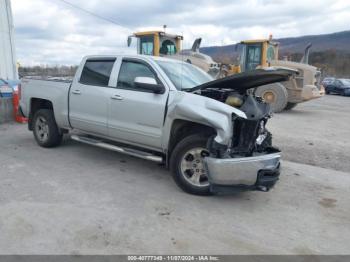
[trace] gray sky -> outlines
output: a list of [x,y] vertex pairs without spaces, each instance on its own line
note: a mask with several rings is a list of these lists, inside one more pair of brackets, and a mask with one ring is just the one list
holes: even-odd
[[202,46],[221,45],[231,44],[245,39],[260,38],[266,38],[271,34],[276,38],[314,34],[321,34],[349,30],[350,0],[248,0],[244,1],[232,0],[204,0],[200,1],[166,0],[134,0],[130,1],[120,0],[65,0],[99,15],[115,21],[124,27],[119,26],[106,22],[71,7],[58,0],[12,0],[12,6],[15,24],[17,57],[20,63],[24,65],[47,64],[78,64],[82,56],[90,54],[100,54],[131,53],[135,52],[135,47],[126,48],[126,37],[135,31],[149,29],[162,29],[162,24],[168,24],[167,32],[180,34],[184,34],[183,48],[189,48],[196,37],[203,37]]

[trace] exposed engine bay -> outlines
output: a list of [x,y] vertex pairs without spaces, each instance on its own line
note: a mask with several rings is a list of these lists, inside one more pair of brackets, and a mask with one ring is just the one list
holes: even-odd
[[249,90],[245,95],[231,90],[219,89],[211,89],[209,88],[201,91],[201,95],[217,100],[239,109],[245,113],[248,119],[241,118],[234,115],[232,116],[233,130],[233,134],[231,144],[228,148],[211,141],[209,147],[211,154],[217,157],[224,157],[225,153],[230,155],[226,157],[244,157],[253,156],[253,153],[266,152],[272,147],[272,139],[271,134],[265,127],[268,120],[271,116],[270,106],[264,102],[262,98],[256,96]]
[[254,91],[256,87],[272,83],[286,81],[296,72],[286,69],[278,69],[268,68],[266,69],[260,69],[242,73],[219,79],[203,84],[192,89],[189,91],[198,93],[202,96],[208,97],[229,105],[236,108],[245,113],[246,119],[233,114],[232,117],[232,139],[230,145],[223,145],[217,142],[213,139],[209,141],[208,148],[213,157],[229,158],[240,157],[249,157],[261,153],[271,153],[277,150],[272,147],[272,138],[270,133],[265,127],[268,120],[271,116],[271,110],[269,105],[260,97],[255,96]]

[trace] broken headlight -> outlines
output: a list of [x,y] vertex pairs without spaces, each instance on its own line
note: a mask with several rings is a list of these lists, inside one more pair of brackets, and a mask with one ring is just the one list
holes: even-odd
[[258,135],[257,140],[256,138],[256,143],[257,145],[261,145],[266,138],[267,136],[267,132],[265,126],[266,122],[265,120],[261,120],[259,124]]

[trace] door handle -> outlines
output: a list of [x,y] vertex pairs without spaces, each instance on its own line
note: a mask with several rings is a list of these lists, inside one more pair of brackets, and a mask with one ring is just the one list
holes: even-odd
[[119,95],[115,95],[111,97],[111,99],[118,100],[123,100],[123,97]]
[[81,91],[79,90],[75,90],[71,92],[74,94],[81,94]]

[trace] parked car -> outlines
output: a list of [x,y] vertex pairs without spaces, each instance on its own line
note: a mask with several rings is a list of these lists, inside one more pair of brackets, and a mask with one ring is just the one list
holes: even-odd
[[17,90],[18,90],[18,85],[20,84],[20,80],[7,80],[0,78],[0,87],[3,86],[9,87],[13,89],[14,91]]
[[14,90],[12,91],[17,91],[18,89],[19,83],[20,85],[20,80],[7,80],[8,85]]
[[350,96],[350,79],[337,79],[332,83],[327,85],[325,88],[327,94],[334,93],[339,94],[345,96]]
[[4,80],[0,78],[0,87],[3,86],[7,86],[7,82]]
[[0,78],[0,97],[9,97],[7,96],[11,97],[12,96],[12,92],[13,92],[11,87],[8,82],[9,81]]
[[194,194],[203,195],[220,192],[248,190],[258,190],[267,191],[276,184],[280,173],[280,151],[272,146],[272,138],[265,126],[271,115],[270,106],[247,90],[261,85],[288,80],[292,72],[284,69],[276,70],[266,70],[262,69],[240,74],[217,80],[193,65],[172,59],[147,56],[88,56],[83,59],[72,82],[68,81],[48,81],[28,79],[22,80],[20,108],[24,115],[29,118],[28,125],[39,145],[43,147],[53,147],[60,144],[64,133],[70,133],[72,139],[77,141],[164,164],[170,170],[177,185],[185,191]]
[[323,79],[321,83],[322,84],[325,89],[327,85],[333,84],[336,79],[337,78],[331,77],[327,77]]

